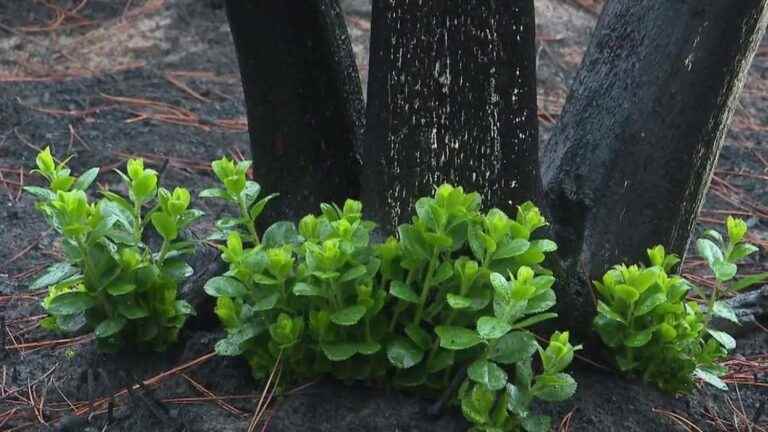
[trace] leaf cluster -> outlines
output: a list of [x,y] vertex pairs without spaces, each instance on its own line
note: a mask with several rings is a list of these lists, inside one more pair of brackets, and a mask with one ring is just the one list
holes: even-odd
[[[268,375],[279,358],[292,379],[330,373],[342,379],[373,380],[437,392],[447,388],[452,378],[466,368],[467,376],[456,399],[477,430],[545,430],[549,421],[530,412],[532,400],[554,401],[571,397],[577,384],[563,371],[574,355],[566,333],[557,333],[544,350],[527,328],[557,315],[548,311],[555,305],[554,278],[541,264],[557,246],[550,240],[533,238],[533,233],[547,223],[533,203],[521,204],[514,219],[496,208],[482,214],[480,196],[449,185],[441,185],[432,197],[419,198],[412,221],[397,228],[398,235],[379,243],[370,241],[375,224],[362,218],[362,203],[349,199],[341,206],[322,204],[320,214],[304,216],[298,223],[278,222],[266,229],[261,237],[243,230],[230,228],[221,256],[229,265],[229,272],[206,283],[206,293],[217,298],[216,312],[228,333],[215,347],[220,355],[245,355],[256,378]],[[239,221],[253,220],[248,205],[240,207]],[[538,350],[543,371],[533,373],[532,358]]]
[[[603,342],[614,352],[617,366],[622,371],[639,375],[645,380],[670,393],[691,391],[695,376],[718,388],[728,390],[726,385],[720,378],[726,371],[718,363],[737,343],[728,333],[711,328],[712,317],[718,317],[738,323],[738,317],[723,299],[724,294],[737,291],[765,279],[767,275],[753,275],[734,280],[738,270],[736,264],[758,249],[744,241],[747,229],[746,224],[739,219],[728,217],[726,224],[728,234],[726,239],[717,231],[709,229],[697,243],[698,252],[705,259],[717,282],[710,294],[681,277],[669,274],[679,261],[675,255],[667,254],[663,246],[655,246],[647,251],[650,267],[618,265],[604,275],[601,281],[594,282],[600,299],[594,325]],[[705,305],[688,300],[687,296],[692,289],[705,301]]]
[[[42,321],[42,326],[49,330],[73,332],[83,328],[94,331],[99,349],[113,351],[128,345],[132,348],[162,350],[175,340],[187,317],[194,313],[190,305],[177,298],[178,284],[193,273],[182,257],[193,250],[193,243],[179,239],[179,233],[203,213],[189,208],[190,194],[186,189],[177,188],[172,192],[157,186],[158,176],[154,170],[144,168],[141,159],[127,161],[127,174],[120,172],[128,191],[128,198],[107,190],[101,190],[102,197],[94,203],[89,201],[86,191],[98,175],[98,168],[92,168],[79,177],[72,176],[65,162],[56,162],[47,147],[37,155],[37,172],[47,181],[48,187],[29,186],[24,189],[37,198],[37,207],[49,223],[62,237],[62,248],[67,261],[51,266],[31,285],[31,289],[49,288],[42,304],[49,316]],[[144,241],[145,229],[149,223],[163,240],[158,252]]]

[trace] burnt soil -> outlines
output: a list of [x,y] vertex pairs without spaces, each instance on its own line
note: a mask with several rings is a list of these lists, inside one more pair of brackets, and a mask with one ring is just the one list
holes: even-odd
[[[112,431],[173,431],[185,425],[188,431],[246,431],[264,384],[253,381],[243,360],[209,355],[221,334],[209,309],[190,322],[174,348],[163,354],[98,354],[88,334],[65,339],[39,330],[41,292],[30,292],[26,286],[44,267],[61,259],[59,242],[35,210],[32,198],[20,192],[20,185],[39,184],[31,172],[37,150],[50,144],[58,157],[74,155],[71,164],[75,172],[99,165],[104,173],[138,155],[157,168],[169,161],[162,178],[165,185],[183,184],[196,193],[214,183],[206,163],[225,154],[238,158],[248,154],[248,136],[236,60],[221,0],[154,0],[0,1],[0,245],[0,313],[8,324],[1,337],[8,349],[0,351],[0,431],[69,430],[101,430],[107,417],[105,397],[116,394]],[[768,332],[752,332],[740,337],[738,350],[729,361],[731,392],[727,394],[701,387],[690,397],[668,397],[640,383],[580,360],[573,367],[580,388],[573,400],[543,408],[554,417],[556,429],[578,431],[768,431],[768,415],[762,415],[768,394]],[[728,212],[750,219],[754,241],[764,247],[761,255],[743,269],[749,273],[768,269],[768,143],[768,41],[756,57],[717,168],[697,230],[720,223]],[[322,380],[298,386],[275,400],[255,430],[288,431],[463,431],[467,426],[455,408],[438,419],[424,413],[431,402],[414,395]],[[558,116],[596,20],[597,0],[537,0],[539,91],[543,145]],[[363,82],[367,73],[367,46],[370,27],[370,6],[367,1],[344,0],[344,6]],[[210,230],[212,217],[222,210],[200,199],[194,204],[210,215],[193,228],[201,237]],[[687,259],[682,272],[701,283],[701,262]],[[118,392],[137,379],[148,383],[134,398]],[[99,178],[104,185],[115,186],[117,178],[110,173]],[[210,263],[203,257],[196,263],[204,267]]]

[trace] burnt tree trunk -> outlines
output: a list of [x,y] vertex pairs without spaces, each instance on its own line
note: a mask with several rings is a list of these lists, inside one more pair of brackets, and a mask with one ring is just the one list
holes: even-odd
[[435,186],[448,182],[481,192],[487,205],[509,210],[524,200],[537,200],[539,190],[533,0],[489,1],[443,0],[373,0],[372,27],[366,138],[363,149],[362,196],[369,213],[388,231],[405,220],[416,198],[430,194]]
[[611,0],[605,6],[555,132],[542,154],[544,186],[555,221],[555,233],[566,280],[561,279],[559,301],[564,325],[585,330],[594,315],[594,304],[588,282],[618,262],[644,260],[646,248],[657,243],[680,255],[684,253],[749,66],[766,27],[766,0],[689,0],[685,1]]
[[292,2],[268,0],[226,0],[226,7],[239,62],[246,103],[255,175],[265,192],[282,194],[277,205],[268,206],[262,220],[269,222],[279,218],[295,219],[306,213],[317,211],[320,202],[338,202],[347,197],[359,195],[359,150],[363,126],[363,104],[361,86],[343,15],[336,0],[309,0],[298,5]]
[[335,0],[313,0],[297,8],[288,3],[263,0],[227,0],[226,4],[243,77],[256,176],[268,191],[282,192],[285,205],[267,218],[296,218],[315,209],[320,201],[339,201],[360,194],[370,215],[389,231],[404,220],[414,200],[445,180],[483,193],[487,205],[507,209],[527,199],[546,205],[553,221],[553,233],[560,246],[558,266],[560,327],[575,328],[584,338],[594,313],[594,301],[589,282],[617,262],[643,260],[646,247],[659,243],[683,255],[749,64],[765,29],[768,0],[685,0],[660,2],[652,0],[614,0],[607,2],[555,133],[541,153],[542,165],[540,178],[536,109],[533,1],[374,0],[366,131],[363,140],[362,97],[344,21]]

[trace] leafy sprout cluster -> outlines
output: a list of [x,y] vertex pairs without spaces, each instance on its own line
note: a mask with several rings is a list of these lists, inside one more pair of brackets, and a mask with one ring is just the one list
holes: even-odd
[[[233,176],[216,173],[226,188],[202,194],[222,198],[238,205],[239,215],[222,219],[218,224],[228,236],[221,255],[229,265],[228,272],[207,282],[205,292],[217,298],[216,312],[228,333],[215,347],[220,355],[244,355],[257,378],[267,376],[280,358],[283,370],[293,379],[330,373],[340,378],[394,383],[397,387],[416,387],[433,392],[444,391],[457,374],[467,373],[456,399],[476,430],[549,430],[549,419],[530,412],[532,400],[559,401],[571,397],[577,383],[564,372],[575,352],[567,332],[555,334],[545,350],[528,329],[535,324],[557,316],[549,310],[555,305],[554,278],[542,265],[547,254],[557,249],[553,241],[533,238],[533,233],[547,223],[533,203],[521,204],[514,219],[497,209],[482,213],[480,196],[449,185],[440,186],[432,197],[419,198],[412,221],[397,228],[398,235],[378,244],[370,240],[375,224],[362,218],[362,203],[349,199],[341,206],[322,204],[320,214],[304,216],[298,223],[278,222],[267,228],[261,236],[241,226],[253,223],[263,205],[254,213],[248,203],[266,203],[270,196],[259,200],[257,193],[245,199],[245,171],[225,159],[213,164],[235,167]],[[540,372],[535,374],[531,358],[538,351],[541,362]]]
[[[215,346],[219,355],[246,357],[256,378],[266,377],[279,362],[292,380],[328,374],[347,380],[365,380],[421,389],[434,394],[450,390],[457,376],[462,380],[454,399],[475,431],[549,431],[550,419],[532,411],[533,401],[558,402],[573,396],[577,383],[565,371],[579,347],[570,344],[568,332],[555,332],[543,347],[529,328],[555,316],[554,276],[544,265],[547,255],[557,249],[556,243],[536,235],[548,222],[530,201],[519,206],[513,219],[497,208],[482,213],[480,195],[446,184],[415,202],[415,216],[383,242],[371,241],[375,224],[363,218],[362,203],[348,199],[342,207],[322,203],[320,213],[304,216],[298,223],[278,221],[259,234],[257,220],[274,195],[262,196],[259,184],[246,178],[251,162],[221,159],[211,165],[222,186],[202,191],[200,197],[222,199],[238,209],[236,215],[219,218],[212,239],[224,240],[221,257],[229,266],[227,273],[208,280],[203,289],[216,299],[215,311],[227,333]],[[125,174],[117,169],[128,195],[100,189],[101,198],[91,203],[86,192],[100,172],[95,167],[76,177],[46,149],[37,155],[37,173],[47,181],[47,187],[25,187],[37,200],[37,208],[61,236],[66,262],[53,265],[30,288],[49,288],[42,305],[49,314],[42,327],[57,331],[94,330],[99,349],[113,351],[125,346],[163,350],[176,339],[187,318],[195,313],[189,304],[178,298],[179,284],[194,272],[183,258],[194,250],[195,242],[183,239],[183,231],[203,213],[190,208],[190,193],[180,186],[171,191],[158,186],[158,174],[138,159],[128,161]],[[680,260],[659,246],[647,250],[650,265],[617,265],[595,283],[599,298],[594,327],[622,371],[639,375],[668,392],[690,391],[696,376],[723,390],[721,359],[736,346],[733,337],[712,327],[714,317],[739,323],[736,314],[722,298],[768,278],[768,273],[737,278],[739,263],[758,249],[746,241],[746,222],[728,217],[725,237],[716,230],[707,230],[696,246],[717,280],[710,294],[671,273]],[[704,300],[702,305],[686,298],[692,289]]]
[[[736,292],[768,278],[768,274],[754,275],[734,280],[738,272],[737,264],[749,255],[757,251],[756,247],[744,241],[747,230],[746,222],[729,216],[726,221],[727,235],[726,239],[717,231],[709,229],[697,243],[698,252],[705,259],[717,282],[710,294],[682,278],[669,274],[679,261],[675,255],[667,254],[661,245],[647,250],[650,266],[618,265],[604,275],[601,281],[594,282],[599,296],[598,313],[593,325],[603,341],[614,353],[616,363],[620,370],[637,375],[670,393],[691,391],[695,376],[718,388],[727,390],[727,385],[719,378],[727,371],[719,363],[736,344],[734,338],[727,333],[711,327],[713,318],[718,317],[738,324],[738,317],[723,299],[724,295]],[[706,302],[702,305],[686,298],[692,289]]]
[[[98,175],[98,168],[89,169],[79,177],[73,177],[65,161],[56,163],[48,147],[37,155],[37,173],[47,181],[48,188],[29,186],[24,189],[37,198],[37,207],[49,223],[61,236],[65,262],[54,265],[32,284],[31,289],[50,287],[42,304],[49,316],[42,321],[42,327],[51,330],[73,332],[83,328],[94,331],[99,349],[113,351],[127,345],[141,349],[162,350],[175,341],[188,316],[195,314],[190,305],[176,296],[179,283],[192,274],[192,269],[184,260],[184,255],[192,251],[193,243],[179,239],[179,233],[203,213],[189,208],[190,194],[186,189],[177,188],[172,192],[157,186],[158,174],[153,170],[144,168],[141,160],[128,160],[126,174],[119,172],[128,190],[128,198],[107,190],[101,190],[102,199],[90,203],[86,191]],[[159,250],[151,247],[146,241],[146,227],[150,223],[162,239]]]

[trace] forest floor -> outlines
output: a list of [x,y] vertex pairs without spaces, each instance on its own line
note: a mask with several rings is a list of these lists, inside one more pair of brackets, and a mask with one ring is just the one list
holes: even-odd
[[[137,155],[156,168],[168,162],[163,180],[167,185],[183,184],[196,193],[214,183],[207,162],[225,155],[241,158],[248,154],[248,134],[237,64],[221,0],[21,0],[0,2],[0,286],[0,312],[6,323],[0,329],[0,398],[0,431],[86,430],[82,420],[91,417],[93,430],[102,430],[110,397],[114,396],[116,421],[109,431],[172,431],[183,422],[189,431],[248,431],[262,392],[261,384],[250,379],[247,367],[240,359],[214,357],[211,350],[221,334],[211,322],[192,321],[182,334],[178,346],[164,354],[108,356],[96,353],[89,334],[61,340],[39,329],[41,292],[30,292],[26,287],[43,268],[62,259],[59,243],[20,187],[40,183],[31,172],[37,150],[50,145],[57,156],[74,155],[71,164],[76,173],[97,165],[106,173]],[[727,394],[700,388],[690,397],[673,398],[580,360],[574,372],[581,388],[573,400],[547,408],[560,431],[768,431],[768,331],[740,336],[738,350],[727,362],[731,392]],[[768,42],[764,42],[753,64],[696,228],[719,226],[728,213],[746,218],[752,227],[751,241],[764,249],[761,255],[743,269],[748,273],[766,271],[768,242]],[[253,430],[285,431],[396,431],[464,430],[465,425],[456,411],[434,420],[422,414],[429,401],[393,392],[320,381],[302,385],[275,401]],[[537,0],[539,94],[542,146],[556,122],[594,26],[600,2],[595,0]],[[342,0],[363,83],[367,74],[370,4],[364,0]],[[703,286],[713,282],[702,275],[702,262],[691,258],[684,263],[683,274]],[[144,398],[126,395],[124,378],[145,383]],[[194,227],[202,236],[212,228],[210,216]],[[195,205],[213,216],[220,210],[198,200]],[[115,185],[117,177],[109,173],[99,178],[103,185]],[[657,144],[663,158],[664,143]]]

